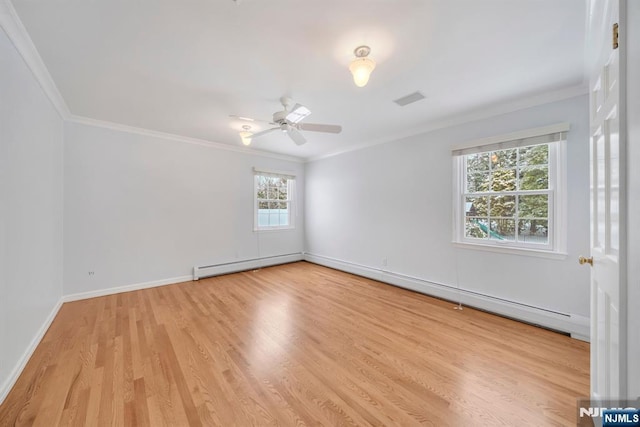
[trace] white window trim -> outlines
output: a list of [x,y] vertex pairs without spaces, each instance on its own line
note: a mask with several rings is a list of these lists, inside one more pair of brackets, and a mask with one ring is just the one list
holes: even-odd
[[464,152],[476,149],[480,152],[495,149],[500,144],[562,132],[567,132],[571,127],[567,122],[468,142],[455,146],[452,150],[453,188],[454,192],[453,203],[453,237],[452,244],[457,247],[503,253],[507,253],[555,259],[563,259],[567,257],[567,206],[566,137],[561,140],[550,144],[549,182],[553,185],[543,192],[550,194],[550,212],[553,212],[553,218],[549,217],[550,242],[541,248],[516,242],[507,243],[494,240],[469,239],[464,236],[464,205],[465,187]]
[[479,244],[473,243],[452,241],[453,246],[465,249],[478,250],[490,252],[534,257],[561,260],[568,258],[568,253],[559,251],[543,250],[538,250],[530,248],[516,247],[505,247],[483,244]]
[[[254,167],[253,170],[253,181],[254,189],[253,202],[254,206],[253,221],[253,231],[258,233],[267,232],[273,232],[291,230],[295,229],[295,220],[297,215],[296,202],[296,174],[289,172],[258,168]],[[288,186],[287,190],[288,194],[288,198],[286,201],[289,205],[289,225],[283,226],[267,226],[259,227],[258,222],[258,193],[257,176],[265,176],[285,178],[288,180]]]
[[565,122],[557,124],[536,128],[505,134],[479,139],[469,141],[458,144],[451,148],[453,153],[457,151],[476,147],[480,147],[528,138],[536,138],[534,137],[545,135],[562,132],[568,132],[570,129],[570,124]]

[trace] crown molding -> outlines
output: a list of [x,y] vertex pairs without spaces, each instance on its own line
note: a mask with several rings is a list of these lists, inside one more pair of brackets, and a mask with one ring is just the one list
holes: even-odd
[[51,75],[10,0],[0,0],[0,26],[17,50],[52,104],[62,119],[68,122],[100,127],[125,132],[168,140],[199,145],[229,151],[289,161],[303,163],[303,159],[298,157],[266,152],[252,149],[177,135],[130,126],[79,116],[72,114],[62,95],[58,89]]
[[308,163],[332,157],[382,144],[400,140],[433,131],[493,117],[525,109],[584,95],[588,93],[588,86],[584,85],[577,85],[568,87],[558,90],[550,91],[511,101],[493,104],[464,113],[447,117],[439,120],[433,121],[419,127],[416,127],[390,138],[389,137],[376,139],[368,143],[357,144],[350,147],[318,156],[311,157],[306,159]]
[[0,26],[14,45],[16,49],[22,57],[58,113],[63,119],[67,120],[71,115],[70,111],[63,97],[59,91],[50,74],[39,53],[17,13],[10,0],[0,0]]
[[170,141],[192,144],[228,151],[257,156],[300,163],[304,163],[304,159],[298,157],[268,152],[237,146],[184,136],[142,128],[75,115],[71,114],[67,121],[71,123],[101,128],[144,136],[162,139]]
[[100,127],[125,132],[168,140],[205,146],[212,148],[277,159],[302,163],[304,159],[297,157],[277,154],[220,143],[140,128],[79,116],[72,114],[62,95],[58,89],[51,75],[10,0],[0,0],[0,26],[17,50],[52,104],[62,119],[68,122]]
[[195,144],[230,151],[296,162],[312,162],[339,155],[402,139],[436,130],[479,120],[532,107],[579,96],[588,93],[588,86],[583,84],[507,102],[494,104],[468,112],[449,116],[406,131],[393,137],[381,138],[317,156],[305,158],[278,154],[162,132],[156,131],[75,115],[71,113],[65,101],[10,0],[0,0],[0,25],[20,54],[62,119],[66,121],[154,137],[174,141]]

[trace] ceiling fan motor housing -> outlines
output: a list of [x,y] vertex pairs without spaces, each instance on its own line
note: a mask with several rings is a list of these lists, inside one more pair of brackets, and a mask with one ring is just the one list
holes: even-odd
[[287,111],[280,111],[273,114],[273,122],[276,123],[280,124],[285,122],[286,121],[286,117],[288,113]]

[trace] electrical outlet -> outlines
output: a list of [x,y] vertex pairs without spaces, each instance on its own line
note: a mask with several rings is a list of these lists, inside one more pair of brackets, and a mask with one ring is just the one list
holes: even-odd
[[387,264],[387,258],[384,258],[382,262],[383,266],[385,266],[386,268]]
[[93,271],[89,271],[88,274],[90,276],[94,276],[95,274],[95,272]]

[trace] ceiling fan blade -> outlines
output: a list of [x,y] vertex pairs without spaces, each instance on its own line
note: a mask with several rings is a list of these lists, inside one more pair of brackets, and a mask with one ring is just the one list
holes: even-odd
[[292,123],[297,123],[299,122],[311,114],[311,111],[306,107],[300,104],[296,104],[291,111],[286,114],[286,120]]
[[280,128],[281,127],[277,127],[269,129],[260,132],[254,133],[251,138],[255,138],[266,134],[271,132],[275,130],[279,130]]
[[339,125],[317,124],[311,123],[302,123],[297,126],[300,130],[331,133],[340,133],[343,128]]
[[249,117],[240,116],[238,115],[232,114],[228,116],[230,117],[230,118],[248,122],[255,122],[262,123],[275,124],[270,121],[258,119],[254,119]]
[[293,140],[296,145],[302,145],[306,143],[307,141],[305,137],[294,127],[290,127],[287,131],[287,133],[292,140]]

